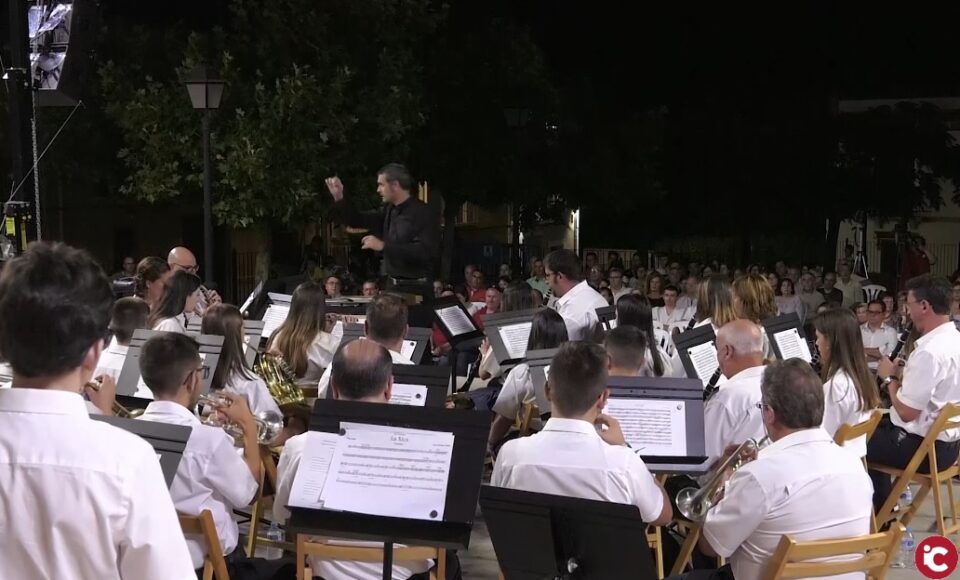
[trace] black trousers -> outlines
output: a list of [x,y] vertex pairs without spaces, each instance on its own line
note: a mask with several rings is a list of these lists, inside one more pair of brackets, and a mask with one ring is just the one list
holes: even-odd
[[[285,557],[274,560],[268,560],[261,558],[251,558],[247,557],[242,547],[238,547],[230,554],[225,556],[227,567],[231,580],[294,580],[296,576],[296,567],[293,557]],[[198,578],[203,578],[203,569],[199,568],[196,573]]]
[[670,577],[666,580],[734,580],[734,576],[729,564],[718,569],[706,570],[695,570],[676,576]]
[[[868,461],[898,468],[906,468],[924,439],[918,435],[908,433],[890,421],[889,416],[885,416],[868,442],[867,457]],[[874,494],[873,499],[875,512],[880,509],[889,496],[893,486],[891,477],[886,474],[871,470],[869,473],[874,485]],[[938,471],[945,469],[957,461],[960,450],[960,441],[951,442],[935,441]],[[918,469],[919,473],[930,474],[929,460],[925,459]]]

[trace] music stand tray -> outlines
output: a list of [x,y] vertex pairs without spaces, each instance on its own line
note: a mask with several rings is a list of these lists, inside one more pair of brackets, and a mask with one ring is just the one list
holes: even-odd
[[[137,391],[137,386],[141,377],[139,365],[139,357],[143,344],[152,337],[162,334],[164,332],[141,329],[135,331],[117,381],[117,395],[133,396]],[[215,335],[197,335],[192,337],[199,343],[199,352],[203,355],[203,367],[207,369],[203,383],[203,393],[208,393],[216,370],[222,348],[224,337]]]
[[91,419],[107,423],[139,436],[151,444],[158,456],[167,486],[171,485],[176,473],[189,437],[192,431],[192,427],[157,422],[146,420],[140,420],[101,415],[91,415]]
[[592,580],[606,580],[614,578],[657,579],[647,542],[645,524],[636,506],[546,494],[489,486],[482,486],[479,502],[496,553],[497,561],[505,580],[540,580],[557,578]]
[[390,580],[392,572],[392,548],[395,543],[435,547],[452,550],[468,549],[475,514],[492,414],[488,412],[366,403],[362,402],[318,399],[315,403],[309,429],[334,433],[339,432],[341,421],[449,432],[455,434],[443,522],[294,507],[289,507],[292,515],[286,528],[295,534],[307,534],[384,543],[384,578]]

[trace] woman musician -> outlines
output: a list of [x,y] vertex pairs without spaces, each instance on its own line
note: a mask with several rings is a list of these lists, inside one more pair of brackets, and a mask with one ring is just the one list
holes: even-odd
[[330,365],[342,337],[332,332],[333,328],[326,315],[325,292],[323,285],[312,281],[301,284],[294,291],[288,316],[269,338],[266,348],[267,352],[280,355],[293,371],[300,386],[317,387],[324,370]]

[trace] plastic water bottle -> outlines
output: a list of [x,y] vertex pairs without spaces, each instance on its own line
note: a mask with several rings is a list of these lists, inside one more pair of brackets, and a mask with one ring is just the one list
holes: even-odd
[[891,565],[891,568],[902,569],[912,567],[914,562],[915,539],[913,533],[912,527],[908,526],[904,534],[901,539],[901,543]]
[[908,485],[903,492],[900,497],[900,506],[903,511],[908,509],[913,500],[913,495],[911,487]]
[[[278,522],[273,521],[265,535],[268,540],[275,542],[284,542],[284,531],[279,526]],[[276,547],[270,547],[263,550],[264,554],[263,557],[268,560],[275,560],[281,558],[283,555],[283,549]]]

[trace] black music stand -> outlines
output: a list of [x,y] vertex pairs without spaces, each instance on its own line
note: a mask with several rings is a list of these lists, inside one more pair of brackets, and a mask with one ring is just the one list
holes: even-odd
[[292,295],[276,293],[271,292],[267,294],[267,305],[262,315],[261,320],[264,325],[261,332],[261,338],[265,339],[269,339],[274,332],[286,319],[289,313],[292,301]]
[[239,308],[242,316],[246,319],[252,318],[252,308],[257,300],[263,292],[266,283],[266,279],[261,279]]
[[795,339],[791,335],[796,332],[800,342],[795,345],[799,351],[799,358],[811,363],[812,356],[801,321],[796,313],[787,313],[763,321],[762,326],[766,333],[773,352],[778,360],[785,360],[778,337],[782,333],[787,333],[786,342],[791,344]]
[[688,377],[700,379],[703,384],[706,384],[710,379],[715,368],[711,369],[710,375],[706,376],[700,376],[691,357],[691,350],[707,344],[715,345],[716,337],[712,325],[707,324],[702,326],[691,329],[676,335],[674,339],[675,348],[680,358],[685,371]]
[[542,350],[532,350],[527,352],[526,364],[528,365],[530,371],[530,375],[534,388],[536,403],[542,419],[550,417],[552,405],[546,397],[545,388],[547,377],[547,370],[551,363],[554,356],[560,349],[544,349]]
[[[264,327],[264,321],[247,319],[243,321],[244,337],[244,363],[247,368],[253,370]],[[200,335],[203,321],[193,318],[188,321],[187,330],[187,334],[195,338]]]
[[326,299],[325,304],[327,313],[336,315],[340,317],[346,316],[365,317],[368,304],[372,301],[372,298],[366,297],[343,297],[336,299]]
[[616,322],[617,318],[615,306],[604,306],[596,309],[596,313],[599,323],[602,324],[605,331],[609,331],[616,327]]
[[[446,368],[434,366],[394,364],[392,368],[394,384],[422,385],[427,388],[426,400],[422,406],[437,408],[444,408],[450,381],[449,373]],[[326,388],[326,399],[333,400],[333,388]]]
[[450,550],[468,549],[475,515],[492,413],[469,410],[456,410],[319,399],[315,403],[310,424],[310,430],[339,433],[341,421],[420,429],[453,433],[454,441],[443,521],[431,521],[356,513],[293,507],[288,506],[292,514],[286,529],[296,534],[308,534],[339,538],[380,542],[384,544],[383,579],[391,580],[393,545],[397,543],[435,547]]
[[657,579],[646,537],[647,524],[643,521],[637,506],[530,492],[483,485],[479,501],[496,554],[498,563],[505,580],[607,580],[612,578]]
[[[497,361],[505,371],[523,361],[526,355],[526,348],[532,326],[532,319],[537,310],[532,309],[504,313],[490,314],[484,318],[484,332],[489,342]],[[523,338],[523,345],[522,352],[511,351],[510,347],[505,342],[501,333],[501,329],[510,332],[518,332]]]
[[[137,391],[137,387],[141,377],[139,362],[140,351],[144,343],[152,337],[163,334],[164,332],[141,329],[135,331],[117,381],[117,394],[132,397]],[[203,366],[205,370],[203,382],[203,393],[209,392],[213,376],[216,370],[222,348],[224,337],[215,335],[198,335],[192,337],[199,343],[199,350],[203,357]]]
[[168,488],[172,483],[180,462],[189,437],[192,431],[191,427],[144,420],[131,419],[100,415],[91,415],[91,419],[107,423],[139,436],[151,444],[158,456]]
[[[409,327],[406,335],[404,338],[404,351],[402,354],[409,352],[409,357],[416,365],[421,363],[432,335],[432,330],[427,328]],[[349,323],[343,323],[343,333],[340,346],[365,336],[365,328],[363,324]]]
[[[482,330],[478,327],[467,309],[455,295],[436,299],[431,303],[434,319],[440,329],[452,347],[468,341],[474,341],[478,346],[484,335]],[[454,317],[463,323],[463,327],[451,329],[443,319],[448,316]]]

